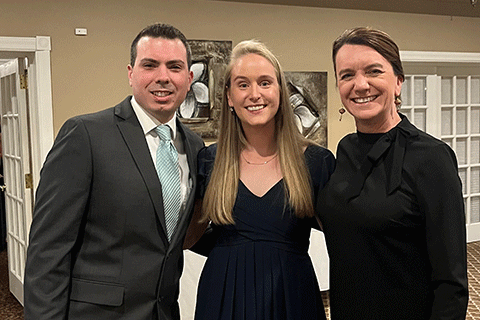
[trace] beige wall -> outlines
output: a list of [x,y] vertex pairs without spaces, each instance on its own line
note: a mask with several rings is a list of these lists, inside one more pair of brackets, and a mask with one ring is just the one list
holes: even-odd
[[[96,111],[114,105],[130,93],[127,77],[126,67],[129,61],[129,46],[134,37],[144,26],[156,22],[165,22],[177,26],[189,39],[232,40],[234,45],[243,39],[256,38],[265,42],[279,58],[286,71],[327,71],[329,77],[328,86],[329,148],[333,150],[341,137],[354,129],[352,118],[346,115],[341,123],[337,120],[340,103],[336,91],[331,60],[331,43],[344,29],[359,25],[367,25],[379,28],[391,34],[402,50],[480,52],[480,19],[426,15],[388,13],[360,11],[232,3],[221,1],[195,0],[146,0],[142,1],[122,0],[75,0],[0,0],[0,36],[28,36],[45,35],[51,37],[52,80],[54,127],[56,133],[67,118],[78,114]],[[76,27],[88,28],[88,36],[80,37],[73,35]]]

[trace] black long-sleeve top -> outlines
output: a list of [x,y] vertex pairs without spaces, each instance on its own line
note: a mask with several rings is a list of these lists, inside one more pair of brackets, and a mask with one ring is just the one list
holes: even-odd
[[402,114],[402,120],[395,128],[384,134],[349,134],[338,145],[336,169],[327,185],[320,194],[317,202],[320,219],[323,225],[330,259],[330,291],[332,320],[360,320],[465,319],[468,300],[466,257],[466,238],[464,204],[455,154],[449,146],[414,127]]

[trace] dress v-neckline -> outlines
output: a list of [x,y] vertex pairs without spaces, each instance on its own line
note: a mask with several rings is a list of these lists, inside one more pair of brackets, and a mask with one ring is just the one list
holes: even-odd
[[264,198],[270,191],[276,187],[279,183],[283,181],[283,176],[282,178],[272,185],[263,195],[259,195],[251,191],[245,183],[240,179],[240,183],[244,186],[247,191],[254,196],[260,199]]

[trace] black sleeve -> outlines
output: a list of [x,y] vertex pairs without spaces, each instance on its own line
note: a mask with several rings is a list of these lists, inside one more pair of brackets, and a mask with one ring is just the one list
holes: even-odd
[[[211,172],[213,168],[216,152],[216,143],[200,150],[198,156],[198,186],[197,199],[203,199],[205,192],[207,186],[209,181]],[[201,255],[207,256],[213,248],[216,242],[217,236],[218,236],[211,224],[207,228],[204,234],[189,250]]]
[[431,279],[431,287],[433,291],[433,300],[431,320],[451,319],[465,319],[468,301],[467,264],[466,259],[466,236],[464,204],[461,181],[458,175],[457,161],[453,150],[445,144],[438,145],[432,150],[421,155],[426,161],[418,168],[414,177],[417,187],[417,195],[422,209],[425,213],[427,249],[432,268]]
[[203,235],[189,250],[190,250],[196,253],[207,257],[215,245],[218,237],[218,232],[216,232],[216,229],[214,225],[210,224]]
[[[306,162],[308,167],[311,179],[313,192],[313,198],[315,203],[318,197],[318,193],[324,188],[335,168],[335,164],[336,162],[332,152],[325,148],[314,145],[310,145],[307,149],[305,153]],[[316,218],[312,218],[312,228],[322,231],[322,227],[321,226]],[[316,208],[316,202],[313,207]]]
[[211,172],[213,168],[216,152],[217,144],[213,144],[203,148],[199,151],[197,159],[198,163],[198,168],[197,179],[198,183],[197,196],[198,199],[203,199],[210,177]]

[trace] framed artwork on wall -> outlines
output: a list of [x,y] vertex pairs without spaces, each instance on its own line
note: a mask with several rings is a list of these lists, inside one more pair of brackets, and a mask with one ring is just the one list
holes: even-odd
[[194,75],[190,91],[177,112],[180,119],[205,140],[215,140],[218,134],[218,123],[222,98],[222,91],[224,84],[224,73],[232,48],[232,41],[198,40],[188,40],[192,53],[192,65],[191,69]]
[[288,88],[290,92],[290,102],[294,110],[295,118],[297,126],[304,136],[315,141],[326,148],[327,144],[327,72],[293,72],[287,71],[285,74]]

